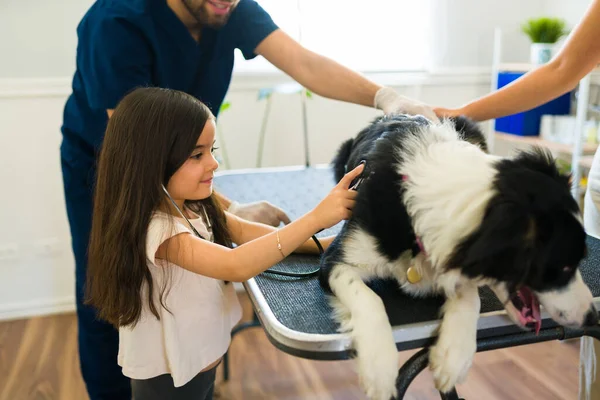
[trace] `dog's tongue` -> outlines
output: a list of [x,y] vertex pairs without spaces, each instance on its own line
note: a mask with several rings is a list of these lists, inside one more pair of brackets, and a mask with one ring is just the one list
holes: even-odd
[[518,294],[520,298],[524,305],[523,309],[521,310],[521,314],[526,325],[530,323],[534,323],[536,335],[539,334],[541,327],[541,315],[540,310],[539,303],[536,297],[530,289],[526,287],[522,287],[519,291]]

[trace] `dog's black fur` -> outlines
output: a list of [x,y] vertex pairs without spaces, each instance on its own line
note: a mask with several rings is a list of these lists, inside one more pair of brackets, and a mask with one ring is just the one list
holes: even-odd
[[[349,139],[341,145],[332,163],[335,181],[339,182],[347,171],[353,170],[363,160],[367,163],[361,177],[363,178],[353,211],[353,216],[347,223],[323,256],[320,282],[322,287],[329,293],[328,274],[333,265],[339,260],[340,242],[347,230],[353,226],[359,226],[378,239],[379,252],[386,255],[390,260],[395,260],[409,248],[415,255],[419,250],[409,215],[399,199],[403,192],[402,177],[397,174],[395,166],[401,160],[396,150],[401,147],[406,135],[420,135],[421,131],[417,128],[429,125],[430,121],[421,116],[394,115],[377,118],[354,138]],[[466,117],[458,117],[452,119],[462,139],[480,147],[486,153],[488,148],[485,138],[475,123]]]
[[[534,327],[540,328],[538,300],[558,323],[577,326],[597,324],[598,318],[589,289],[583,282],[577,268],[585,253],[586,236],[580,219],[578,206],[570,193],[569,177],[560,173],[551,155],[539,149],[521,153],[512,159],[489,156],[485,138],[475,123],[466,118],[454,118],[454,132],[435,130],[452,129],[445,125],[435,126],[422,116],[393,115],[376,119],[355,137],[342,144],[333,162],[335,181],[339,180],[362,161],[366,162],[352,215],[322,257],[320,283],[324,290],[339,297],[342,292],[347,301],[340,306],[338,316],[353,310],[359,314],[351,317],[350,329],[360,328],[353,338],[381,359],[386,350],[368,345],[391,336],[372,337],[365,325],[374,323],[365,306],[379,316],[378,331],[391,332],[380,317],[381,312],[362,286],[356,286],[356,280],[368,280],[376,276],[395,278],[403,288],[416,295],[433,291],[453,296],[452,310],[467,310],[467,325],[473,326],[473,313],[479,314],[478,300],[473,300],[473,289],[488,283],[506,308],[510,317],[523,328],[530,327],[532,317],[525,312],[537,307],[538,313],[533,319]],[[465,353],[475,352],[475,332],[467,332],[466,340],[452,330],[453,322],[449,322],[439,333],[445,336],[444,348],[438,349],[433,373],[440,390],[446,390],[458,381],[470,364],[471,353],[451,363],[445,355],[451,347],[465,346]],[[414,162],[414,152],[423,152],[429,157],[450,157],[449,162],[423,165],[450,165],[469,179],[456,182],[474,182],[479,198],[471,200],[459,197],[466,183],[457,183],[455,190],[430,191],[438,186],[436,169],[424,168]],[[457,232],[456,237],[444,233],[443,240],[429,240],[430,247],[423,250],[413,228],[417,216],[410,215],[405,202],[406,198],[425,204],[441,204],[443,220],[436,217],[439,210],[425,209],[418,211],[431,217],[421,221],[442,221]],[[374,360],[370,359],[361,368],[368,392],[389,396],[392,380],[376,376],[391,376],[386,371],[392,368],[393,360],[375,374],[367,372]],[[410,250],[412,261],[429,268],[428,283],[420,289],[406,282],[406,254]],[[409,190],[411,178],[399,173],[408,164],[421,181]],[[476,162],[484,173],[473,170],[451,149],[456,149]],[[436,247],[446,257],[435,264],[429,261]],[[427,152],[432,143],[452,152]],[[444,210],[444,202],[429,201],[445,197],[453,207]],[[530,302],[525,306],[517,297],[530,293]],[[379,270],[370,270],[368,258],[370,253]],[[479,211],[472,211],[469,201],[479,201]],[[448,321],[458,321],[457,313],[453,311]],[[451,184],[456,176],[449,173],[445,177]],[[460,300],[462,289],[469,300]],[[464,218],[466,213],[477,217]],[[457,212],[456,204],[463,204]],[[348,246],[356,246],[358,253]]]
[[486,276],[498,281],[512,282],[512,288],[523,285],[540,292],[564,288],[573,277],[577,267],[586,254],[586,234],[580,222],[574,216],[580,211],[570,192],[569,177],[560,174],[553,159],[545,152],[520,153],[515,159],[504,159],[497,164],[498,174],[494,185],[498,193],[489,204],[482,224],[459,245],[448,264],[448,268],[460,268],[462,273],[469,277]]
[[[585,253],[585,230],[573,216],[579,211],[577,204],[570,194],[569,176],[561,175],[552,157],[541,149],[530,152],[523,152],[513,159],[503,159],[497,163],[498,174],[494,184],[497,195],[490,203],[481,226],[461,244],[448,262],[448,268],[460,268],[462,273],[473,278],[483,276],[512,283],[513,289],[522,283],[536,290],[550,290],[568,283]],[[395,167],[401,160],[398,150],[407,136],[423,134],[417,127],[428,125],[430,121],[420,116],[411,117],[398,115],[379,118],[353,138],[342,143],[332,163],[336,182],[363,160],[366,164],[352,217],[344,227],[344,231],[356,224],[378,239],[379,252],[394,260],[409,248],[416,253],[418,249],[410,218],[401,202],[403,177],[397,174]],[[478,146],[487,153],[487,144],[482,133],[474,122],[464,117],[452,118],[462,139]],[[337,239],[324,255],[321,284],[328,291],[327,272],[335,262],[339,244]],[[536,238],[524,246],[523,239],[535,234]],[[573,267],[565,271],[565,266]],[[338,239],[344,236],[342,231]]]

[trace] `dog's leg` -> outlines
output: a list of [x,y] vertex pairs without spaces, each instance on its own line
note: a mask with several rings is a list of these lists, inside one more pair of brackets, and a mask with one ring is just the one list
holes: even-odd
[[333,303],[337,315],[347,317],[341,323],[343,328],[350,331],[357,354],[360,382],[368,397],[373,400],[389,400],[396,395],[396,379],[398,371],[398,355],[390,324],[382,300],[363,281],[358,268],[343,264],[339,264],[333,267],[329,280],[330,286],[338,301]]
[[430,350],[429,363],[437,390],[445,393],[451,390],[457,383],[461,383],[466,377],[476,351],[476,341],[477,325],[480,309],[480,300],[477,287],[473,285],[461,287],[452,293],[447,294],[447,299],[443,308],[443,316],[436,344]]

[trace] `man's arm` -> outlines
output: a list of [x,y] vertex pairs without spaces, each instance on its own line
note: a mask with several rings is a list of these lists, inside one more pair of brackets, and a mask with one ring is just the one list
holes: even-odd
[[370,107],[374,105],[375,94],[381,87],[358,73],[347,68],[330,59],[306,49],[281,30],[277,30],[262,41],[254,51],[261,55],[274,65],[289,75],[306,88],[324,97],[358,104]]
[[583,77],[593,69],[600,61],[600,0],[594,0],[580,23],[570,36],[561,52],[550,62],[526,74],[519,79],[503,88],[457,109],[448,109],[440,108],[435,110],[439,116],[465,115],[479,121],[502,117],[531,109],[555,98],[573,89]]
[[371,81],[362,75],[328,58],[306,49],[280,29],[278,29],[265,38],[256,48],[255,52],[261,55],[278,68],[289,75],[300,84],[317,94],[332,99],[339,100],[381,109],[386,113],[402,112],[412,114],[420,114],[432,119],[438,119],[429,107],[421,103],[399,95],[393,89],[381,86]]

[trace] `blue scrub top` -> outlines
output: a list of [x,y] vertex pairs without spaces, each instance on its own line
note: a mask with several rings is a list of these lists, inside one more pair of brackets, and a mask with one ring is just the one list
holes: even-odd
[[278,27],[263,8],[253,0],[241,0],[224,27],[218,30],[205,28],[199,43],[194,40],[185,26],[167,5],[165,0],[97,0],[85,15],[77,28],[78,42],[75,73],[72,84],[73,91],[65,106],[62,130],[63,140],[61,151],[63,158],[84,160],[91,167],[101,144],[108,119],[106,110],[115,108],[120,99],[134,88],[141,86],[153,86],[180,90],[195,96],[209,107],[216,117],[230,84],[234,62],[234,49],[240,49],[246,60],[256,57],[254,50],[258,44]]

